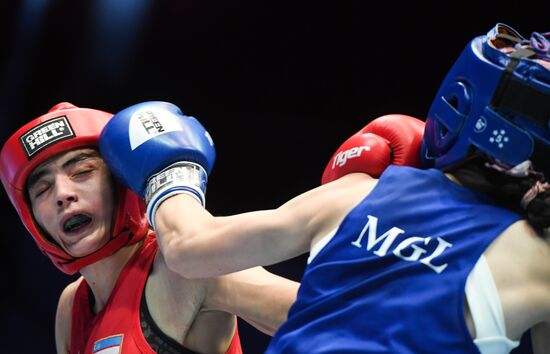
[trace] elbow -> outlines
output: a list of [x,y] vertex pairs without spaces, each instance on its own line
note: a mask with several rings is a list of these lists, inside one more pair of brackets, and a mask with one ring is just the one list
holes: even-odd
[[183,277],[189,279],[201,277],[195,270],[200,269],[198,265],[193,263],[197,260],[193,256],[193,252],[189,249],[191,248],[188,241],[174,240],[164,245],[162,252],[167,268],[171,271],[178,274]]

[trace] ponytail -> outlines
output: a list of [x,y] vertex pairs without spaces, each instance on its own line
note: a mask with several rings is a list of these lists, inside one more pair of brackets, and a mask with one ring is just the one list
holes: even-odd
[[542,174],[532,171],[522,176],[514,175],[507,173],[502,168],[495,168],[491,165],[485,159],[478,157],[450,171],[457,180],[464,186],[476,191],[485,193],[492,197],[497,203],[524,216],[533,227],[540,233],[545,229],[550,227],[550,185],[544,181],[544,177]]

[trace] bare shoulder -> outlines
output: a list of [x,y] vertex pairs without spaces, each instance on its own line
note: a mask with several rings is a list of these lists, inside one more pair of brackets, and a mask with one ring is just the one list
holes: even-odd
[[548,237],[537,233],[526,220],[521,220],[514,223],[510,226],[491,244],[486,253],[489,259],[493,259],[505,268],[515,267],[521,269],[525,278],[536,280],[542,285],[546,285],[550,286],[550,262],[546,261],[550,258],[550,243]]
[[550,244],[548,238],[538,234],[525,220],[520,220],[509,227],[492,243],[485,253],[488,262],[500,296],[507,328],[512,336],[518,337],[524,332],[539,323],[550,322],[550,267]]
[[[373,178],[366,174],[362,173],[353,173],[342,177],[337,180],[316,188],[301,196],[307,196],[312,199],[308,202],[313,206],[314,216],[308,215],[305,217],[317,226],[313,228],[314,233],[311,239],[314,244],[319,239],[331,231],[340,224],[346,215],[362,200],[373,190],[377,183],[378,179]],[[307,208],[295,208],[299,210],[307,210]]]
[[[496,245],[502,254],[516,255],[519,259],[517,261],[526,268],[525,275],[529,280],[534,282],[543,289],[550,295],[550,262],[547,260],[550,259],[550,238],[548,233],[543,234],[537,233],[526,220],[520,220],[509,227],[497,240]],[[549,306],[550,308],[550,302],[547,302]]]
[[161,252],[159,252],[155,258],[154,264],[144,289],[147,303],[151,314],[158,326],[166,333],[173,333],[175,337],[181,338],[183,334],[190,328],[204,300],[207,286],[206,281],[202,279],[187,279],[169,269]]
[[298,213],[298,214],[305,213],[313,209],[317,215],[320,211],[324,214],[320,218],[324,219],[339,210],[347,210],[354,206],[366,196],[367,196],[374,187],[378,180],[373,178],[366,174],[362,173],[353,173],[342,177],[334,181],[310,190],[292,199],[279,208],[287,211],[293,214]]
[[69,353],[70,345],[72,315],[72,311],[75,295],[78,287],[82,281],[82,277],[65,287],[60,296],[56,313],[55,328],[55,333],[57,352],[60,353]]
[[149,311],[154,322],[163,333],[188,349],[198,352],[224,352],[219,348],[227,349],[234,332],[236,321],[233,315],[219,311],[206,311],[204,305],[208,289],[211,285],[211,279],[187,279],[169,269],[160,251],[155,259],[152,271],[147,281],[145,292],[146,299]]
[[[333,194],[340,194],[349,195],[359,192],[363,197],[369,193],[376,184],[378,180],[365,173],[351,173],[336,180],[316,188],[309,192],[317,194],[321,192],[328,195]],[[308,193],[303,194],[307,195]]]

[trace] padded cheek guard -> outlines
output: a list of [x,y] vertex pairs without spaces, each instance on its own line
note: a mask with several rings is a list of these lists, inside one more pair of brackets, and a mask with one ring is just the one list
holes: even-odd
[[0,153],[0,179],[11,201],[25,226],[43,253],[47,255],[60,270],[68,274],[74,274],[82,268],[112,254],[124,246],[141,240],[146,234],[149,228],[145,215],[145,204],[132,192],[117,183],[117,204],[116,217],[110,241],[100,249],[89,255],[77,258],[70,255],[45,235],[34,219],[26,193],[26,181],[32,170],[53,156],[76,148],[91,147],[97,148],[99,135],[112,114],[93,109],[79,108],[65,101],[49,109],[47,114],[40,116],[21,128],[7,140]]

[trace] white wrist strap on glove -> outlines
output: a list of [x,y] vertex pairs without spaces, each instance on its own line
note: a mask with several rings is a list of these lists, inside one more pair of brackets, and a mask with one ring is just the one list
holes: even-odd
[[184,193],[191,195],[198,200],[204,208],[205,204],[205,195],[207,178],[207,174],[203,167],[195,163],[189,162],[177,162],[167,167],[160,172],[150,177],[145,193],[145,200],[147,207],[147,218],[151,226],[155,229],[154,218],[157,209],[164,200],[174,195]]

